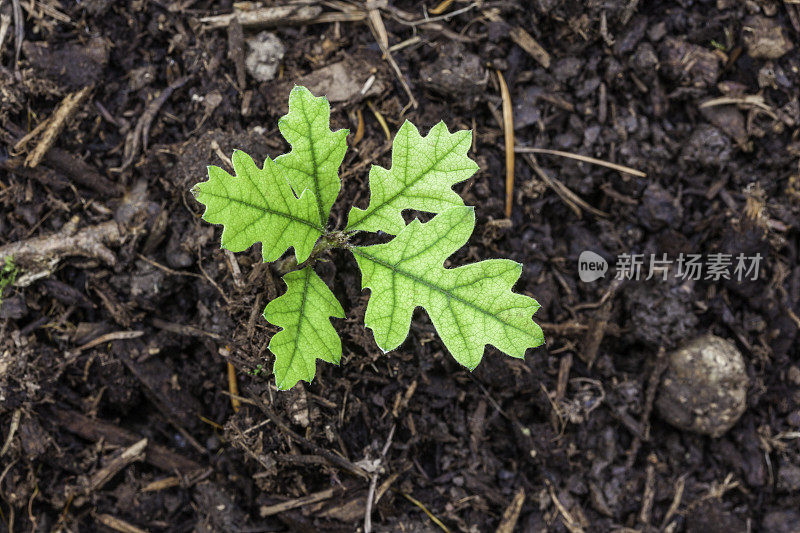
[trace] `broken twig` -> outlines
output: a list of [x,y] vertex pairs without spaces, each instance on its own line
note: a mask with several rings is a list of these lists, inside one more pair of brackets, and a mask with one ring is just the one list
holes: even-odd
[[43,133],[39,141],[33,150],[27,156],[25,162],[25,166],[32,168],[37,166],[52,146],[68,121],[76,112],[89,94],[92,87],[88,86],[76,92],[68,94],[62,101],[54,113],[46,122]]
[[135,127],[127,136],[124,148],[124,152],[123,163],[118,167],[110,169],[113,172],[122,172],[132,164],[139,152],[140,148],[147,149],[150,128],[155,117],[158,112],[174,91],[185,85],[192,76],[185,76],[176,80],[161,92],[158,97],[154,98],[146,107],[144,112],[139,119]]
[[506,160],[506,187],[505,210],[505,217],[510,219],[513,206],[514,178],[515,152],[515,148],[513,116],[513,109],[509,90],[501,72],[497,69],[497,73],[502,99],[503,123],[505,144]]
[[636,176],[641,177],[647,177],[646,173],[632,168],[587,156],[562,151],[543,148],[516,146],[513,150],[518,153],[531,154],[542,154],[555,155],[568,158],[609,168]]

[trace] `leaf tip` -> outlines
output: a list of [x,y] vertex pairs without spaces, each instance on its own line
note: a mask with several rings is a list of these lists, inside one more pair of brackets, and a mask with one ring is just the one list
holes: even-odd
[[231,157],[231,162],[237,174],[238,175],[242,166],[251,164],[255,165],[255,163],[249,154],[239,149],[235,149]]
[[400,134],[407,134],[416,133],[418,136],[419,134],[418,128],[412,122],[407,119],[405,119],[403,123],[399,129],[396,136],[400,136]]
[[290,101],[294,97],[296,97],[307,94],[310,94],[310,90],[304,86],[295,84],[290,92]]

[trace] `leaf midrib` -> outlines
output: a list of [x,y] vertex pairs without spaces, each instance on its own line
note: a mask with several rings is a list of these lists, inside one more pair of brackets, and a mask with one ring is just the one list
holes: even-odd
[[[290,370],[291,370],[293,361],[296,355],[302,330],[304,313],[307,300],[307,296],[310,279],[310,273],[305,269],[303,269],[304,277],[304,282],[299,310],[299,318],[297,328],[297,334],[294,340],[293,345],[292,353],[286,366],[286,372],[281,383],[283,385]],[[308,365],[304,362],[304,366],[306,366],[306,371],[308,371]]]
[[[458,296],[441,287],[436,286],[424,279],[403,269],[398,268],[394,265],[369,254],[363,252],[364,247],[355,247],[351,249],[353,253],[382,266],[396,273],[404,276],[442,294],[446,297],[457,301],[485,315],[489,316],[501,324],[512,328],[526,335],[531,335],[529,332],[513,324],[503,321],[497,317],[495,313],[478,306],[473,303]],[[447,270],[455,270],[453,269],[444,269]]]
[[[312,121],[309,120],[305,102],[303,102],[302,105],[303,115],[308,131],[309,149],[311,153],[313,180],[315,188],[315,196],[320,224],[324,226],[326,222],[324,215],[323,201],[321,197],[319,180],[318,163],[316,157],[316,152],[314,136],[312,134]],[[316,112],[313,121],[317,118],[319,111]]]
[[276,211],[262,205],[255,204],[233,197],[220,195],[205,190],[202,194],[225,200],[257,210],[267,213],[275,215],[298,222],[317,230],[321,233],[324,233],[324,228],[321,226],[309,221],[284,212]]
[[[421,180],[446,157],[450,155],[461,143],[460,138],[440,157],[434,161],[431,165],[415,177],[409,183],[404,183],[400,190],[385,201],[370,211],[368,205],[365,216],[358,221],[355,225],[348,228],[353,231],[358,227],[363,225],[364,221],[368,219],[386,206],[390,204],[407,190],[417,183]],[[405,158],[407,163],[410,148],[410,142],[406,146],[406,151]],[[434,152],[439,142],[438,136],[433,146]],[[388,174],[394,173],[394,165],[389,169]],[[446,172],[452,172],[449,168]]]

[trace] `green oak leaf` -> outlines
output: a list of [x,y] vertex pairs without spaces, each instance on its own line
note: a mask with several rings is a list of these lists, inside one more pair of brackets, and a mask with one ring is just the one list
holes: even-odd
[[[458,362],[472,370],[480,363],[488,343],[513,357],[523,358],[527,349],[544,343],[542,329],[531,320],[539,305],[533,298],[512,291],[523,270],[520,264],[507,259],[492,259],[453,268],[444,268],[449,257],[466,243],[475,227],[474,207],[467,207],[452,186],[471,177],[479,167],[467,156],[472,140],[472,131],[449,132],[443,121],[437,124],[423,137],[414,125],[406,120],[393,140],[391,168],[372,166],[369,176],[370,201],[366,209],[351,208],[345,230],[332,230],[327,227],[330,211],[342,188],[338,173],[346,151],[347,130],[330,130],[331,109],[326,97],[314,97],[305,87],[295,87],[289,97],[289,112],[279,120],[279,130],[291,146],[291,152],[257,165],[249,155],[237,150],[232,157],[233,175],[216,166],[208,167],[209,180],[196,184],[191,191],[204,207],[203,220],[223,226],[221,246],[236,253],[261,242],[264,262],[276,261],[291,247],[297,260],[284,262],[281,269],[298,269],[283,275],[287,291],[264,307],[264,318],[281,329],[270,339],[269,350],[275,355],[274,372],[278,390],[289,390],[301,380],[312,382],[318,359],[338,365],[342,357],[342,343],[330,320],[346,316],[333,293],[311,268],[320,255],[333,247],[352,250],[362,274],[362,286],[371,290],[364,320],[382,351],[395,349],[408,337],[414,308],[425,308],[446,347]],[[370,246],[353,246],[349,239],[362,230],[396,235],[390,242]],[[427,224],[416,220],[406,225],[403,216],[405,210],[427,211],[435,215]],[[0,294],[4,282],[0,271]]]
[[370,202],[365,211],[354,206],[349,213],[347,231],[382,231],[394,235],[398,234],[405,226],[401,211],[408,209],[437,213],[453,206],[463,206],[463,199],[451,188],[454,184],[464,181],[473,175],[480,167],[466,155],[472,143],[472,131],[466,130],[449,133],[445,124],[439,121],[424,138],[410,121],[405,121],[393,141],[391,170],[373,165],[369,174]]
[[244,251],[257,242],[262,242],[262,255],[265,262],[275,261],[281,257],[289,247],[293,247],[298,262],[303,262],[308,258],[324,229],[319,222],[316,200],[313,191],[305,190],[297,197],[279,166],[268,157],[263,168],[258,168],[252,158],[244,152],[238,150],[231,156],[236,178],[217,166],[208,166],[209,180],[195,185],[192,191],[198,201],[206,206],[202,219],[208,222],[224,226],[221,241],[221,247],[234,252]]
[[278,123],[280,132],[293,148],[290,152],[276,158],[276,163],[285,170],[285,176],[298,194],[307,189],[314,193],[319,224],[323,227],[327,224],[331,208],[339,193],[341,186],[338,171],[346,151],[346,137],[350,131],[343,129],[333,132],[330,128],[330,106],[326,97],[314,97],[309,90],[301,86],[295,86],[289,96],[289,113],[281,118]]
[[466,243],[475,226],[474,207],[459,206],[447,209],[425,224],[415,219],[392,240],[385,244],[351,248],[362,272],[362,286],[371,290],[365,318],[365,325],[372,330],[377,344],[385,352],[400,345],[408,336],[413,310],[419,305],[426,310],[444,344],[458,362],[472,371],[481,361],[486,344],[491,344],[512,357],[523,358],[527,348],[541,345],[544,341],[542,330],[531,318],[540,306],[533,298],[512,292],[512,287],[521,275],[521,264],[505,259],[491,259],[450,269],[443,266],[445,260]]
[[340,304],[327,286],[310,267],[288,273],[283,278],[287,286],[286,293],[270,302],[263,311],[266,321],[283,328],[270,339],[269,349],[275,356],[274,371],[277,388],[282,391],[292,388],[300,379],[310,383],[314,379],[317,359],[338,365],[342,355],[341,341],[330,321],[330,317],[344,318],[345,314]]

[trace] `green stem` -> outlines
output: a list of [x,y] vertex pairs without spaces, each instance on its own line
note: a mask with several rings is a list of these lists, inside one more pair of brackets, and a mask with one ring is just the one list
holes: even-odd
[[296,255],[293,255],[280,262],[276,263],[276,271],[282,276],[292,271],[299,270],[314,263],[321,254],[328,250],[335,248],[349,248],[349,235],[341,231],[326,231],[317,242],[307,260],[300,264],[297,263]]

